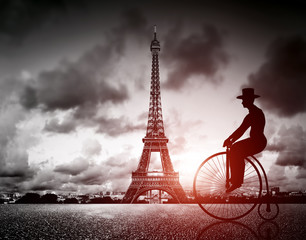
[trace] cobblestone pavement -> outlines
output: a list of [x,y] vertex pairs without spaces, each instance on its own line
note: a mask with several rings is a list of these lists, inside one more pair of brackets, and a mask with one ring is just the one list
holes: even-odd
[[0,218],[1,222],[0,231],[0,239],[305,239],[306,233],[306,205],[290,204],[286,204],[280,205],[280,215],[273,221],[265,221],[260,218],[256,210],[254,210],[247,216],[237,221],[228,222],[215,220],[204,213],[197,205],[191,204],[140,205],[128,204],[101,204],[93,205],[89,204],[81,205],[26,205],[28,204],[16,205],[0,205]]

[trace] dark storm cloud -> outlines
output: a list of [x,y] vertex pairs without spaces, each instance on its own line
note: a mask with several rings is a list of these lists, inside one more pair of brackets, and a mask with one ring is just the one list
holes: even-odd
[[306,97],[305,93],[306,85],[306,41],[305,37],[299,36],[290,36],[292,37],[280,38],[278,39],[271,44],[266,55],[266,62],[261,66],[257,72],[250,75],[248,85],[254,87],[261,97],[260,100],[266,109],[280,116],[290,117],[300,113],[306,112]]
[[75,184],[82,185],[101,185],[107,181],[109,180],[109,172],[104,170],[101,165],[97,165],[99,166],[94,166],[89,168],[84,172],[72,178],[70,182]]
[[116,82],[118,79],[112,79],[112,74],[118,61],[124,53],[126,40],[131,35],[135,36],[139,35],[138,39],[142,39],[146,30],[146,20],[140,11],[136,9],[132,9],[122,13],[122,18],[120,23],[109,32],[106,37],[107,43],[98,45],[89,51],[85,53],[75,62],[67,61],[63,61],[54,69],[50,71],[45,71],[41,72],[35,82],[31,85],[26,86],[20,99],[21,104],[26,108],[33,108],[41,105],[44,110],[50,111],[58,109],[62,109],[81,108],[80,113],[83,107],[94,106],[99,103],[111,102],[115,104],[120,103],[128,99],[127,86],[118,83],[116,87],[110,82]]
[[48,132],[59,133],[70,133],[76,130],[77,127],[81,125],[83,126],[94,127],[98,133],[103,133],[109,136],[114,137],[124,134],[129,133],[140,130],[145,131],[146,127],[145,123],[135,123],[131,121],[125,117],[112,118],[104,117],[97,117],[93,116],[92,118],[81,119],[69,117],[67,117],[60,121],[56,118],[50,119],[52,120],[47,121],[43,130]]
[[4,169],[4,171],[1,171],[0,176],[0,191],[9,191],[13,190],[18,192],[24,189],[20,186],[25,182],[32,179],[35,175],[35,171],[29,170],[28,167],[27,168],[21,169],[21,168],[17,170],[15,168],[13,171],[9,169]]
[[7,77],[9,78],[1,78],[0,81],[0,105],[6,105],[6,103],[8,100],[12,95],[17,93],[18,89],[22,87],[21,84],[17,78]]
[[81,124],[90,125],[100,123],[101,125],[98,131],[105,132],[111,136],[115,136],[121,133],[132,131],[144,126],[134,125],[120,119],[115,119],[99,118],[95,117],[97,111],[97,107],[107,103],[115,104],[119,104],[127,100],[129,97],[127,85],[120,83],[118,79],[113,79],[113,75],[116,69],[117,63],[124,54],[126,47],[126,42],[129,37],[141,41],[144,39],[145,33],[148,29],[146,26],[146,20],[140,11],[136,9],[133,9],[123,12],[121,21],[117,26],[110,30],[106,36],[106,43],[97,46],[83,54],[78,60],[74,62],[63,60],[55,69],[47,71],[42,71],[35,80],[25,86],[20,97],[20,102],[25,109],[39,108],[45,111],[68,110],[73,110],[75,114],[61,121],[55,118],[47,122],[44,130],[59,133],[68,133],[74,130],[77,124]]
[[22,37],[36,25],[40,24],[44,19],[48,18],[51,12],[60,10],[63,6],[60,1],[31,1],[5,0],[1,0],[0,5],[0,24],[0,31],[2,34],[6,34],[10,36]]
[[118,118],[107,118],[101,117],[97,119],[98,127],[99,125],[98,132],[109,134],[107,135],[112,136],[118,136],[127,133],[133,132],[139,130],[145,130],[147,126],[143,123],[139,124],[130,122],[126,118],[122,117]]
[[71,191],[81,191],[85,193],[98,191],[107,190],[111,182],[112,190],[122,190],[128,187],[130,174],[136,167],[137,161],[136,159],[130,159],[130,153],[131,147],[125,147],[123,151],[110,157],[104,161],[97,162],[92,158],[101,152],[101,145],[97,140],[91,139],[87,139],[83,144],[83,148],[82,155],[69,162],[67,162],[58,165],[53,169],[47,166],[43,168],[38,169],[33,178],[28,181],[23,183],[21,189],[25,191],[34,190],[48,190]]
[[291,185],[289,180],[285,173],[285,168],[281,166],[273,164],[270,168],[267,174],[269,177],[269,185],[272,186],[280,186],[286,189],[282,189],[282,191],[286,190],[288,185],[289,186]]
[[20,165],[14,164],[14,166],[2,166],[2,168],[0,171],[0,178],[17,178],[25,180],[26,179],[33,176],[34,172],[32,170],[28,169],[28,158],[27,154],[24,154],[24,159],[20,159],[23,163],[18,164]]
[[190,82],[190,78],[194,76],[201,76],[202,81],[208,81],[214,83],[219,83],[221,78],[217,76],[218,71],[229,62],[229,57],[224,48],[223,36],[215,26],[211,25],[203,24],[201,32],[193,33],[183,39],[181,36],[182,29],[179,23],[176,27],[170,30],[165,40],[165,54],[163,57],[166,63],[171,69],[164,87],[171,89],[180,89]]
[[[26,131],[19,131],[17,126],[20,121],[24,120],[25,116],[25,112],[19,107],[21,106],[12,105],[8,108],[7,105],[8,99],[2,99],[0,106],[0,112],[1,110],[0,119],[0,185],[0,189],[3,189],[4,186],[11,186],[7,189],[13,189],[18,190],[18,186],[20,182],[24,181],[30,178],[34,175],[34,171],[29,167],[28,156],[29,158],[27,149],[34,142],[32,136]],[[5,97],[10,98],[13,96],[8,94]]]
[[112,30],[112,35],[111,37],[113,42],[116,46],[116,50],[121,54],[123,54],[124,53],[125,43],[126,38],[130,35],[134,36],[133,40],[142,42],[144,40],[144,36],[148,36],[148,30],[147,21],[145,17],[141,11],[137,8],[132,8],[123,12],[121,16],[121,24],[113,29]]
[[87,159],[80,157],[75,159],[70,163],[66,163],[56,166],[54,170],[56,172],[58,172],[66,174],[75,176],[88,169],[89,165],[89,163]]
[[52,21],[56,22],[62,15],[66,15],[68,11],[71,7],[77,7],[80,9],[87,5],[85,0],[80,0],[71,1],[65,0],[28,0],[24,1],[20,0],[0,0],[0,41],[4,40],[11,43],[20,43],[28,35],[38,29],[44,24]]
[[118,154],[107,159],[105,163],[103,165],[103,169],[109,169],[109,173],[108,178],[112,183],[112,187],[117,190],[121,191],[127,188],[129,183],[131,172],[135,170],[137,166],[138,162],[138,159],[134,158],[130,159],[130,152],[131,148],[126,148],[125,150]]
[[279,155],[276,161],[276,164],[282,166],[297,166],[301,168],[306,168],[306,132],[301,126],[297,125],[296,126],[292,126],[288,128],[284,126],[279,130],[278,135],[274,140],[273,144],[270,144],[266,149],[270,151],[275,151],[279,153]]
[[55,175],[53,171],[49,168],[47,168],[49,167],[41,169],[37,169],[36,173],[34,178],[33,178],[28,181],[23,182],[20,186],[20,190],[23,191],[35,191],[54,190],[60,190],[63,184],[68,182],[69,180],[69,176],[67,175],[59,174],[59,173]]
[[62,62],[59,67],[51,71],[45,71],[41,73],[33,86],[27,86],[24,91],[20,101],[23,106],[30,108],[41,105],[44,110],[49,111],[60,109],[65,110],[73,108],[86,106],[86,104],[95,105],[99,103],[104,103],[109,101],[115,104],[123,101],[127,99],[128,95],[126,86],[120,84],[116,87],[111,86],[107,78],[111,69],[111,65],[114,60],[112,49],[107,46],[98,46],[85,54],[76,62]]
[[[104,188],[104,185],[111,182],[113,190],[122,190],[128,187],[130,173],[136,168],[137,160],[133,159],[134,160],[129,159],[129,149],[124,149],[126,150],[116,155],[109,158],[105,161],[98,163],[94,161],[87,160],[83,157],[78,158],[74,160],[70,163],[60,165],[55,168],[53,173],[57,174],[53,179],[58,179],[53,182],[52,190],[56,186],[60,189],[62,189],[66,186],[77,189],[98,185],[100,190]],[[41,181],[44,184],[38,185],[43,187],[48,184],[52,183],[50,178],[48,176],[50,173],[46,174],[39,174]],[[37,185],[37,181],[35,181],[35,186]],[[47,175],[47,177],[43,176]]]
[[[9,161],[11,162],[11,166],[1,164],[0,177],[0,191],[4,191],[5,192],[13,190],[18,192],[23,188],[19,187],[26,181],[31,180],[35,174],[35,171],[29,169],[28,163],[27,159],[22,159],[23,161],[22,163],[16,164],[15,162]],[[27,157],[27,153],[24,153],[26,158]]]
[[108,166],[101,164],[97,164],[89,163],[90,161],[83,157],[79,157],[68,163],[62,164],[56,166],[53,170],[49,168],[45,168],[37,171],[35,177],[26,182],[22,183],[22,190],[27,191],[32,190],[36,191],[47,190],[57,190],[59,191],[72,190],[76,191],[84,187],[86,191],[86,186],[93,185],[99,185],[100,189],[104,183],[108,181],[108,174],[109,170]]
[[70,118],[69,119],[65,118],[64,120],[60,122],[58,118],[54,118],[46,122],[44,129],[45,131],[57,133],[69,133],[75,130],[77,126],[76,121]]
[[299,169],[297,176],[296,174],[296,179],[306,179],[306,169]]
[[35,172],[30,168],[28,158],[29,158],[28,149],[35,141],[33,137],[26,130],[17,128],[19,123],[26,119],[27,114],[18,103],[16,105],[16,97],[24,86],[20,78],[9,77],[0,79],[0,153],[0,189],[5,191],[5,188],[10,189],[18,190],[18,184],[34,176]]
[[90,168],[89,170],[82,174],[73,178],[71,181],[72,183],[86,185],[101,185],[106,182],[109,178],[108,172],[107,172],[103,169],[97,166],[94,168]]

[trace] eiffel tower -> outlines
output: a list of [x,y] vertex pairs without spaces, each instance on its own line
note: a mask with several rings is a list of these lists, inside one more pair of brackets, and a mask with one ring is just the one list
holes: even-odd
[[[160,45],[156,35],[156,26],[154,26],[154,38],[151,43],[150,49],[152,54],[152,68],[151,79],[150,100],[146,135],[142,140],[144,145],[141,157],[136,171],[132,171],[132,181],[122,201],[124,203],[132,203],[136,201],[139,196],[146,192],[150,192],[152,190],[159,190],[159,196],[161,195],[161,191],[167,192],[178,203],[186,202],[187,198],[185,193],[179,181],[179,173],[174,171],[167,145],[168,139],[165,135],[162,113],[160,89],[159,68],[159,60],[158,56],[160,49]],[[152,152],[159,152],[162,165],[162,171],[148,171]]]

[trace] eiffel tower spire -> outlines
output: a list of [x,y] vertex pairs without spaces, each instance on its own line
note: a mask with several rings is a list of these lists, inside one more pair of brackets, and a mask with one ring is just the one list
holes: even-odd
[[[168,139],[165,135],[162,113],[160,85],[159,70],[159,58],[160,44],[157,38],[156,26],[154,26],[154,35],[150,47],[152,55],[152,66],[151,79],[150,98],[148,118],[147,128],[145,137],[142,140],[144,145],[141,157],[137,169],[132,174],[132,181],[122,201],[124,203],[132,203],[136,201],[138,197],[145,192],[153,190],[165,191],[172,196],[175,201],[180,202],[185,202],[187,198],[183,189],[179,182],[179,173],[175,172],[171,161],[167,145]],[[156,171],[152,172],[148,171],[152,152],[159,152],[160,154],[162,166],[162,171],[158,172]]]
[[150,97],[150,101],[148,119],[147,130],[145,138],[152,138],[156,137],[161,138],[165,138],[164,126],[163,121],[162,113],[161,98],[160,88],[159,67],[159,57],[158,53],[160,50],[160,44],[157,39],[156,26],[154,26],[154,38],[151,43],[152,63],[151,82]]
[[166,143],[168,142],[168,138],[165,135],[163,119],[162,115],[161,94],[160,89],[159,66],[159,58],[160,44],[157,38],[156,26],[154,26],[154,37],[151,43],[150,48],[152,56],[151,86],[150,91],[150,98],[148,118],[146,136],[142,139],[145,144],[145,148],[150,148],[150,153],[147,153],[147,151],[143,151],[142,157],[139,163],[138,167],[136,171],[141,172],[148,171],[150,160],[151,152],[161,152],[162,166],[164,172],[174,172],[173,166],[171,161]]

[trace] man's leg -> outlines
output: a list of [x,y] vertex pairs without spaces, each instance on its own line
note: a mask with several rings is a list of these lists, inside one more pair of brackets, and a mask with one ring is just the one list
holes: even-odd
[[245,139],[234,144],[230,150],[230,160],[231,180],[231,187],[226,192],[230,192],[240,187],[243,183],[244,177],[245,163],[244,158],[248,156],[248,152],[250,152],[250,148],[252,144],[249,139]]
[[230,151],[230,163],[231,177],[231,181],[232,185],[236,185],[237,186],[241,185],[243,181],[244,167],[245,164],[244,161],[243,149],[242,151],[243,144],[240,143],[242,142],[237,142],[237,143],[233,145]]
[[242,185],[244,179],[244,175],[245,165],[244,159],[249,156],[260,152],[265,148],[266,144],[266,140],[265,138],[255,141],[249,138],[237,142],[234,144],[230,150],[230,160],[231,178],[233,187],[226,192],[228,192],[232,191]]

